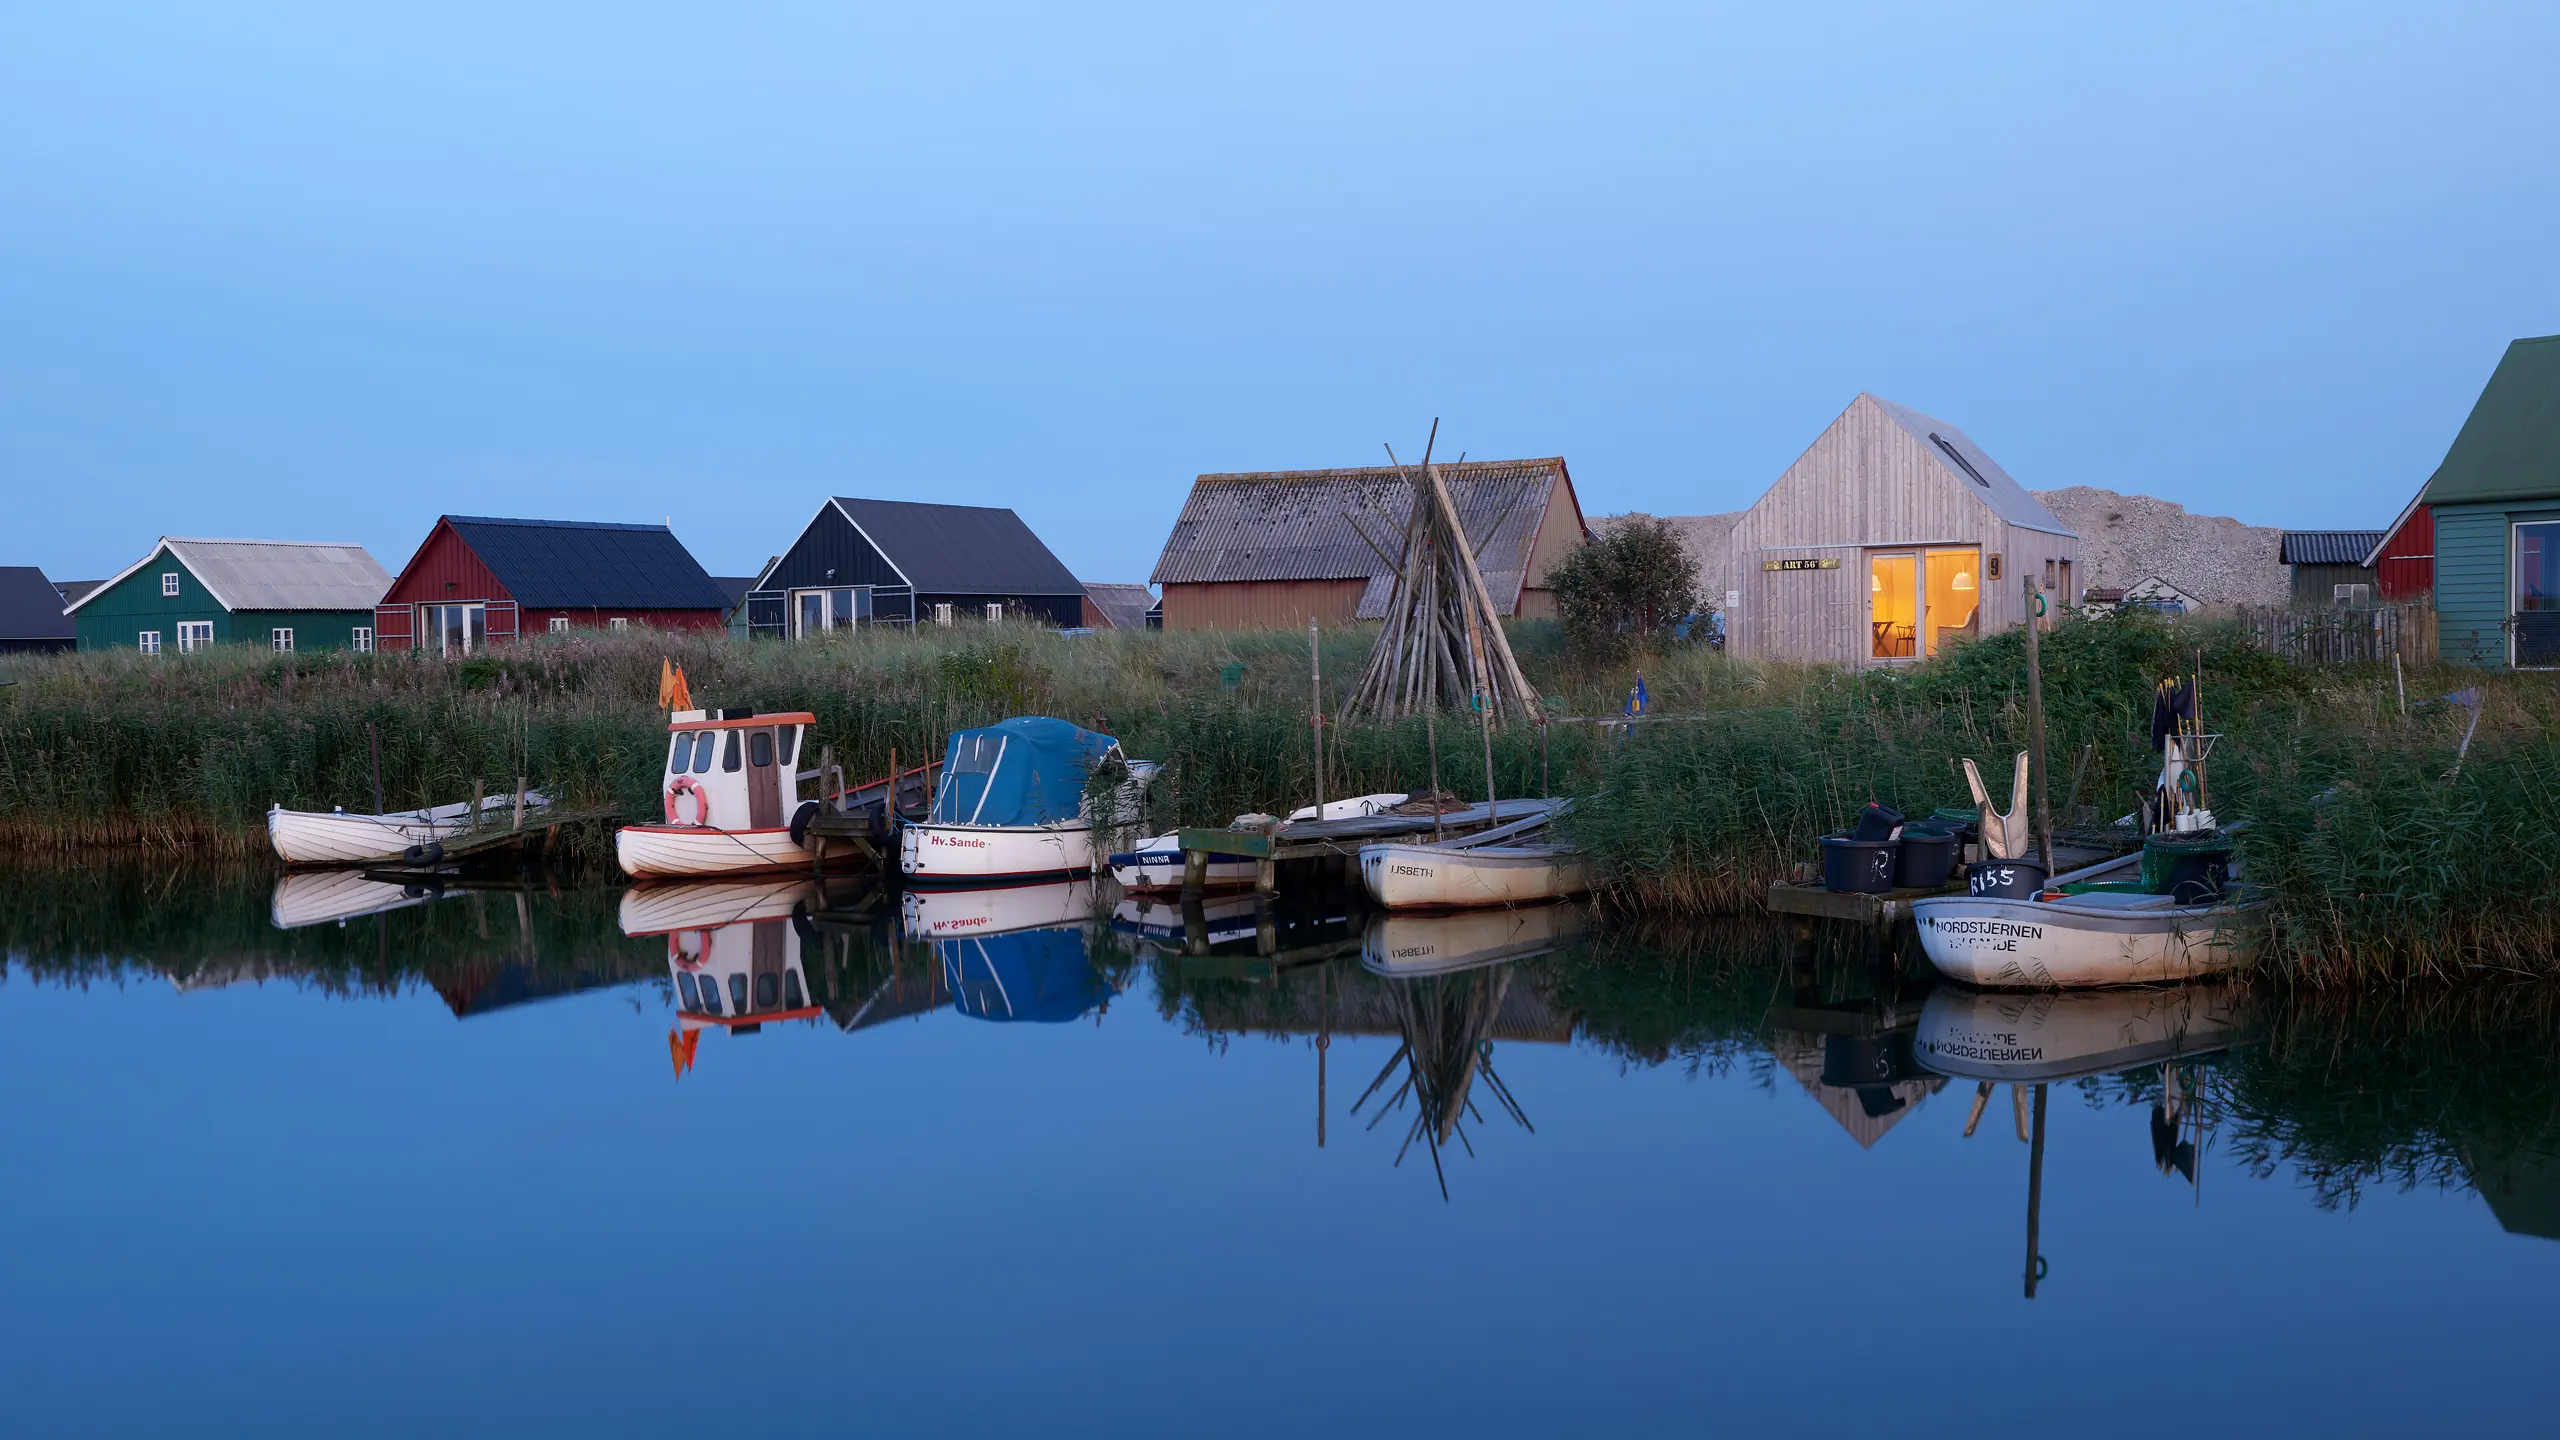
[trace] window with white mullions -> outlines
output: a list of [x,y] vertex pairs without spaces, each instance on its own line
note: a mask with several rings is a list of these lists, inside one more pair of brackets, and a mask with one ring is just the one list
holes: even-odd
[[200,622],[179,622],[177,626],[178,648],[181,653],[190,653],[209,648],[213,642],[213,623]]
[[271,650],[278,652],[290,652],[294,650],[294,630],[289,627],[278,627],[271,629]]

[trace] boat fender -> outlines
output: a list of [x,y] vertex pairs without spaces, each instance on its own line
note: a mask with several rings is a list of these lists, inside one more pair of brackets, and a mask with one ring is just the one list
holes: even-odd
[[[696,826],[708,826],[710,814],[709,794],[690,776],[680,776],[672,782],[664,798],[665,818],[668,824],[689,823]],[[679,820],[678,813],[679,797],[691,793],[695,803],[695,818],[689,822]]]
[[814,800],[803,800],[794,812],[789,823],[789,837],[795,846],[806,846],[810,825],[821,809],[820,804]]
[[795,906],[791,918],[793,928],[805,947],[817,945],[822,939],[804,903]]
[[403,852],[403,860],[412,863],[430,863],[441,861],[444,856],[444,848],[440,841],[431,841],[423,844],[407,846]]

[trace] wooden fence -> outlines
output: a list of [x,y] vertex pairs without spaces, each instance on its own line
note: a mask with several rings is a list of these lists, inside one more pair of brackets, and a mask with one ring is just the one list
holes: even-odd
[[2438,656],[2436,612],[2432,606],[2410,604],[2354,608],[2240,608],[2236,615],[2256,643],[2291,660],[2316,664],[2389,663],[2396,656],[2406,665],[2432,665]]

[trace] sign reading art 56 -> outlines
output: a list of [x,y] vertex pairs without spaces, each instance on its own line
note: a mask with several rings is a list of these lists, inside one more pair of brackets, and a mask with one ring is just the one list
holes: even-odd
[[1840,568],[1841,560],[1836,557],[1817,558],[1773,559],[1763,561],[1763,570],[1769,572],[1792,571],[1832,570]]

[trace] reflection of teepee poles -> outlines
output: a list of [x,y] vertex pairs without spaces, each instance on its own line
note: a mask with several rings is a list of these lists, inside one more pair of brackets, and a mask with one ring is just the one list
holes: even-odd
[[1472,1156],[1472,1144],[1462,1126],[1466,1119],[1483,1120],[1472,1094],[1478,1078],[1508,1116],[1533,1134],[1534,1127],[1491,1064],[1491,1033],[1510,982],[1509,965],[1397,983],[1389,988],[1404,1042],[1351,1110],[1355,1114],[1402,1063],[1406,1078],[1370,1122],[1371,1130],[1410,1095],[1417,1111],[1394,1161],[1398,1167],[1416,1139],[1425,1141],[1445,1201],[1448,1189],[1440,1151],[1453,1138]]

